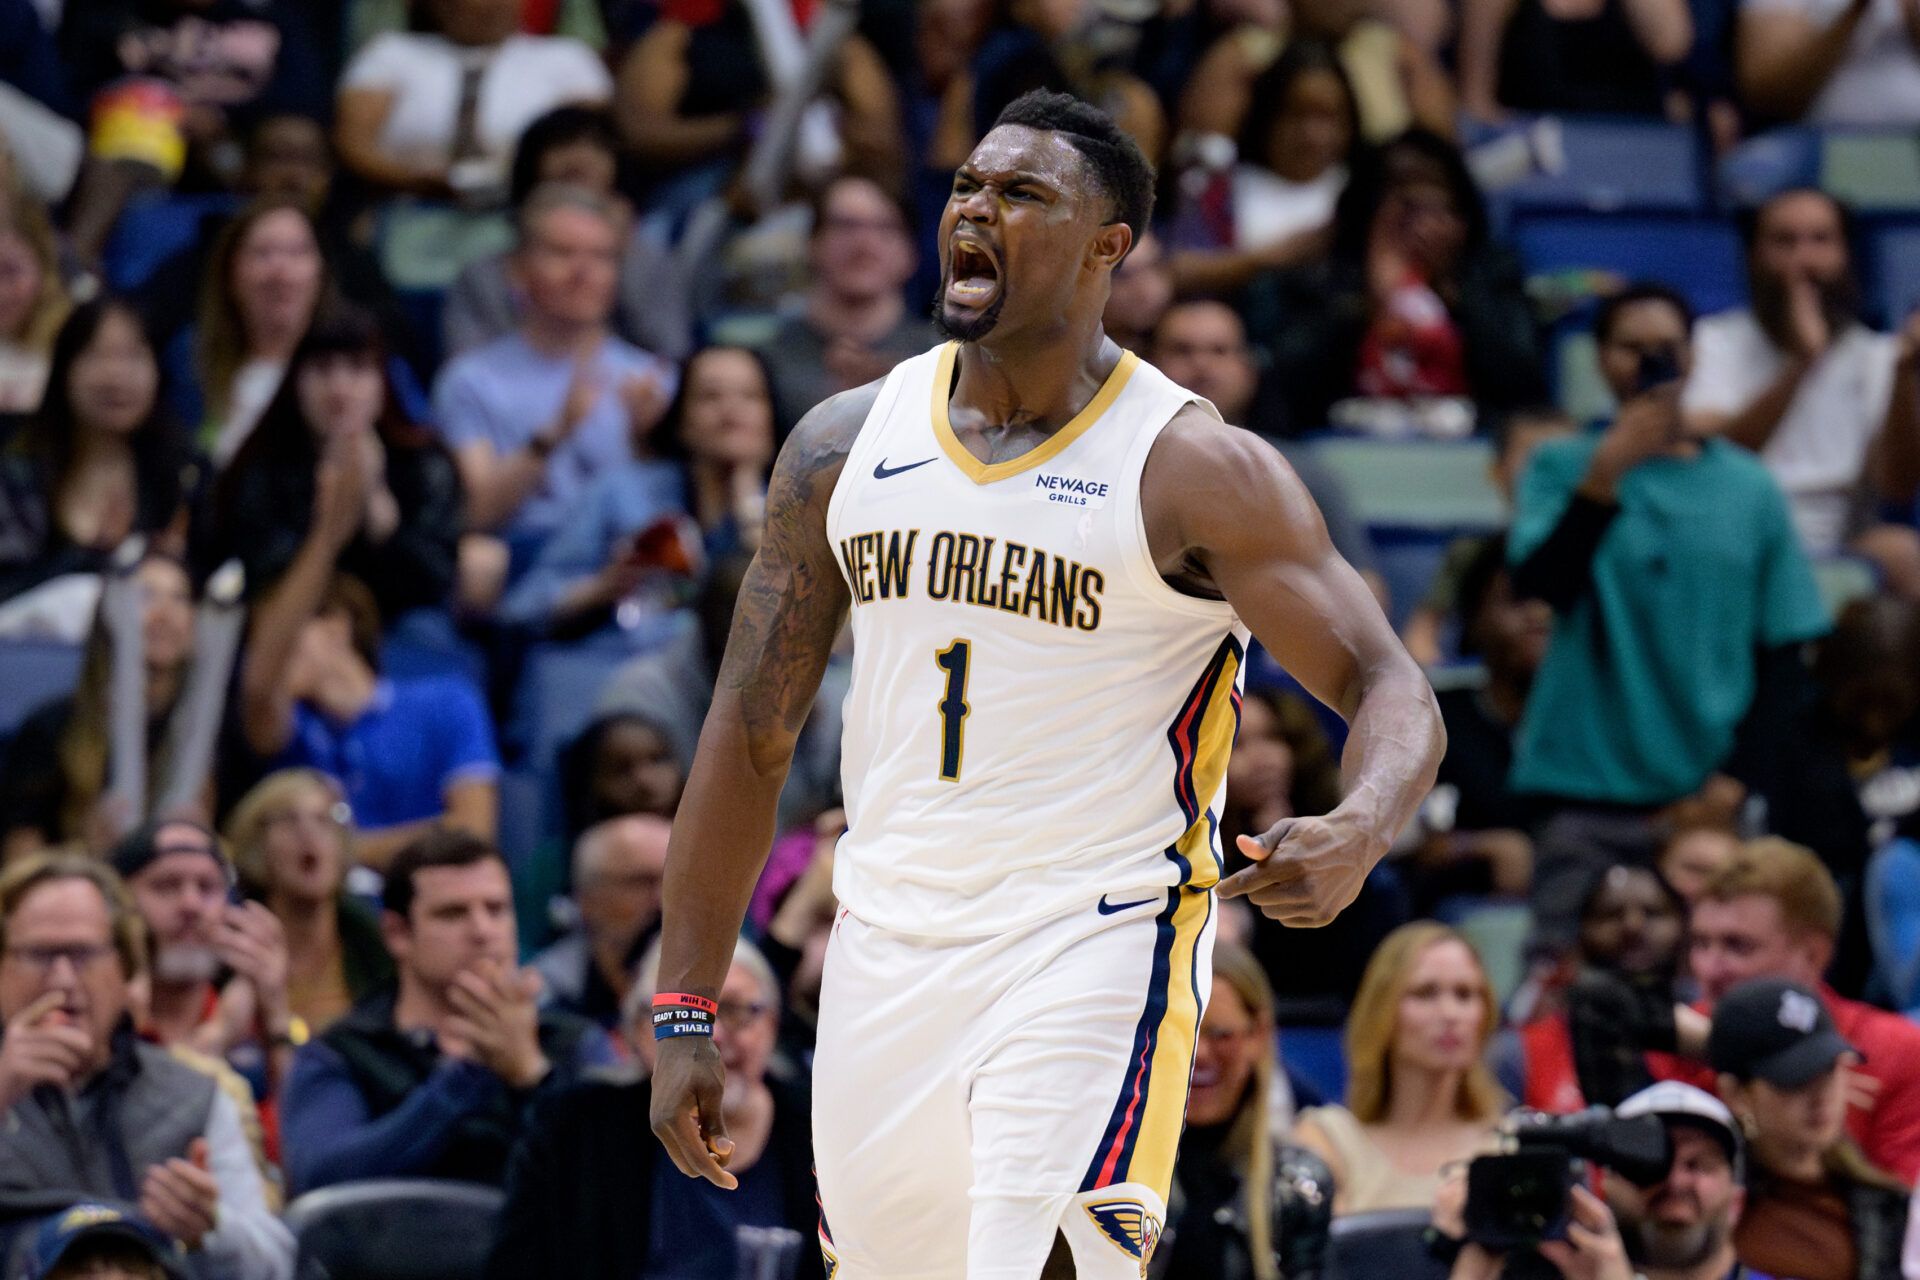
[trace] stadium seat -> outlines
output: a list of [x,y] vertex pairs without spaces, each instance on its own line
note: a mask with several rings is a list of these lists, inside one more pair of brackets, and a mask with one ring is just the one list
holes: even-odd
[[1337,1103],[1345,1098],[1346,1076],[1342,1026],[1329,1026],[1286,1024],[1279,1033],[1279,1053],[1290,1073],[1310,1083],[1327,1103]]
[[1543,210],[1621,213],[1699,214],[1707,208],[1700,144],[1689,127],[1658,122],[1600,117],[1562,117],[1557,121],[1564,162],[1551,172],[1539,172],[1500,189],[1492,200],[1497,210],[1510,217]]
[[348,1183],[304,1194],[286,1209],[285,1219],[299,1246],[295,1280],[480,1280],[504,1197],[499,1189],[482,1185],[427,1179],[391,1179]]
[[1499,529],[1507,522],[1504,505],[1488,474],[1492,448],[1484,439],[1449,442],[1418,440],[1390,441],[1329,436],[1312,442],[1316,458],[1337,476],[1348,493],[1356,516],[1371,528],[1441,532]]
[[1325,1268],[1321,1274],[1323,1280],[1445,1280],[1449,1268],[1431,1255],[1426,1247],[1426,1231],[1430,1222],[1430,1210],[1423,1208],[1351,1214],[1333,1219]]
[[81,646],[51,641],[9,640],[0,643],[0,672],[6,673],[0,680],[0,742],[9,738],[29,715],[43,705],[73,690],[80,675],[84,652]]
[[1900,837],[1882,846],[1869,860],[1864,888],[1868,936],[1877,975],[1894,1007],[1913,1013],[1920,1008],[1920,843]]
[[111,288],[120,293],[133,290],[144,284],[163,263],[200,240],[203,223],[210,216],[230,214],[238,208],[239,199],[231,194],[175,195],[170,193],[133,201],[123,211],[103,253],[103,267]]
[[1861,213],[1895,212],[1910,213],[1920,208],[1920,141],[1911,130],[1885,132],[1830,131],[1822,136],[1818,185]]
[[1875,228],[1866,238],[1866,269],[1864,276],[1869,311],[1890,326],[1896,326],[1920,304],[1920,224],[1900,223]]
[[1526,217],[1517,221],[1510,236],[1531,275],[1565,271],[1604,271],[1626,279],[1653,278],[1677,288],[1701,314],[1728,309],[1746,301],[1742,246],[1736,228],[1727,220],[1647,215],[1617,216],[1564,213]]

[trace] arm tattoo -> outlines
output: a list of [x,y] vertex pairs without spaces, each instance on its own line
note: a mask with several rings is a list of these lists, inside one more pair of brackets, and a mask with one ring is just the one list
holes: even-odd
[[719,678],[719,687],[737,697],[755,767],[784,761],[812,706],[829,654],[849,606],[849,596],[825,533],[827,506],[843,463],[880,387],[876,384],[834,397],[820,405],[797,426],[781,452],[771,480],[763,542],[741,585]]

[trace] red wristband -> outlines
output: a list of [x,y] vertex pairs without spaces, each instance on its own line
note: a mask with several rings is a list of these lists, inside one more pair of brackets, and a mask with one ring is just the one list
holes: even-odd
[[710,1015],[717,1015],[718,1009],[717,1001],[689,993],[656,993],[652,1001],[653,1008],[688,1008],[701,1010]]

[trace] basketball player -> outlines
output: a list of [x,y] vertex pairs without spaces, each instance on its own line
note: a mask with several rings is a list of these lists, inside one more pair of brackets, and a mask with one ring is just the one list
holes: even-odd
[[[1037,1280],[1060,1238],[1080,1280],[1141,1277],[1161,1227],[1210,967],[1215,891],[1243,896],[1287,924],[1322,925],[1350,902],[1430,785],[1444,741],[1431,692],[1356,573],[1332,551],[1317,511],[1278,453],[1106,338],[1099,323],[1113,270],[1148,224],[1151,167],[1105,115],[1072,99],[1037,91],[1012,104],[958,172],[940,227],[943,282],[936,318],[954,340],[818,407],[799,424],[774,468],[763,544],[749,572],[669,854],[651,1122],[680,1170],[731,1188],[721,1055],[706,1034],[743,912],[774,835],[775,802],[836,636],[851,607],[854,653],[842,757],[848,827],[835,858],[836,919],[821,994],[813,1113],[826,1271],[838,1280]],[[1331,815],[1282,823],[1240,847],[1254,863],[1223,884],[1217,824],[1249,630],[1313,692],[1350,719],[1345,801]]]

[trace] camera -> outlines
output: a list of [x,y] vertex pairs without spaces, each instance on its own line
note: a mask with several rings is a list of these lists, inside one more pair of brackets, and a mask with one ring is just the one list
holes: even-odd
[[1669,344],[1640,353],[1636,381],[1636,390],[1643,393],[1680,380],[1681,375],[1678,351]]
[[1469,1167],[1465,1218],[1466,1238],[1496,1253],[1531,1249],[1543,1241],[1564,1238],[1571,1211],[1570,1192],[1585,1178],[1589,1164],[1603,1166],[1638,1186],[1650,1186],[1666,1178],[1671,1164],[1671,1148],[1664,1123],[1655,1115],[1620,1118],[1602,1106],[1560,1116],[1522,1111],[1505,1125],[1507,1151],[1474,1159]]

